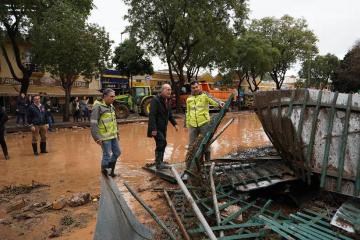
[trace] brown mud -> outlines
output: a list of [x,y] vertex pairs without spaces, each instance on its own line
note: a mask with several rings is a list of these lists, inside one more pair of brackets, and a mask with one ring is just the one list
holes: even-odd
[[[97,196],[100,191],[100,167],[101,149],[92,139],[88,129],[74,128],[72,129],[61,129],[48,135],[48,153],[36,157],[32,154],[31,143],[31,135],[27,133],[7,134],[7,141],[11,159],[7,162],[0,156],[0,189],[10,185],[31,184],[32,180],[50,186],[32,190],[30,193],[17,195],[8,200],[13,201],[23,198],[30,203],[45,201],[52,202],[62,196],[68,197],[77,192],[88,192],[92,196]],[[115,179],[124,194],[130,206],[134,210],[140,221],[156,229],[157,227],[153,220],[128,192],[122,183],[126,180],[162,219],[166,219],[170,211],[163,196],[161,189],[176,186],[167,183],[142,169],[145,164],[153,162],[154,154],[154,140],[146,137],[147,123],[134,123],[130,124],[120,125],[120,143],[122,154],[117,165],[116,172],[121,175]],[[47,239],[53,226],[62,229],[59,239],[91,239],[95,230],[97,206],[98,202],[94,202],[75,208],[66,207],[61,210],[53,210],[44,212],[26,220],[15,220],[10,213],[6,213],[5,209],[9,202],[0,200],[0,220],[9,220],[11,224],[0,224],[0,235],[2,239]],[[230,117],[236,118],[234,122],[212,146],[212,158],[220,157],[236,150],[268,145],[270,143],[262,128],[261,124],[254,113],[250,112],[229,113],[223,121],[225,124]],[[177,120],[181,129],[177,132],[170,124],[168,128],[167,148],[165,155],[165,161],[175,163],[184,161],[188,142],[188,134],[187,129],[183,128],[183,120]],[[68,215],[72,216],[75,223],[68,226],[61,225],[61,219]]]

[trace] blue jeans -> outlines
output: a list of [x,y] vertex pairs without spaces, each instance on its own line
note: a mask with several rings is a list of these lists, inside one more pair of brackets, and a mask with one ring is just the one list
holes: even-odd
[[52,129],[54,122],[54,116],[53,118],[52,114],[48,114],[47,118],[48,118],[49,129]]
[[102,142],[102,148],[103,154],[101,166],[103,168],[108,168],[109,163],[114,162],[116,162],[118,157],[120,156],[121,152],[119,145],[118,139],[117,138],[113,138],[115,139],[106,140]]

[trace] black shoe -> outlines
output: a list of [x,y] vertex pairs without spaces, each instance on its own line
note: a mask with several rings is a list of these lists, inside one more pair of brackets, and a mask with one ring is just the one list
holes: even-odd
[[48,153],[46,149],[46,142],[40,142],[40,147],[41,153]]
[[108,172],[107,168],[101,168],[101,173],[106,177],[108,177]]
[[172,168],[170,166],[162,162],[162,163],[156,165],[156,169],[159,170],[168,169]]
[[35,156],[39,155],[38,152],[37,147],[37,143],[32,143],[32,146],[34,155],[37,155]]
[[109,168],[111,168],[111,173],[108,175],[112,177],[116,177],[119,175],[115,174],[115,171],[114,173],[116,162],[112,162],[110,163],[109,164]]

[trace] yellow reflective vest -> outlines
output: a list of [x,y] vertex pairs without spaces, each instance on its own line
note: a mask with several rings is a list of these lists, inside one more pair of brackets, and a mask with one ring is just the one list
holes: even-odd
[[210,121],[209,106],[210,105],[215,106],[219,106],[219,102],[215,101],[212,97],[203,92],[197,95],[191,95],[187,98],[186,105],[186,126],[189,127],[200,127],[204,125]]
[[102,101],[95,101],[93,106],[91,118],[91,129],[92,135],[95,140],[109,140],[117,137],[118,132],[117,125],[115,110],[113,105],[107,105]]

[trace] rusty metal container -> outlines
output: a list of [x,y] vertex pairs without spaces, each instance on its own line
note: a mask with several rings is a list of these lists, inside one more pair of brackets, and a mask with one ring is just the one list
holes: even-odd
[[309,89],[297,89],[295,90],[283,90],[259,92],[255,94],[255,100],[256,112],[267,135],[284,160],[286,160],[296,173],[309,183],[315,178],[319,179],[322,189],[360,198],[360,94],[347,94]]

